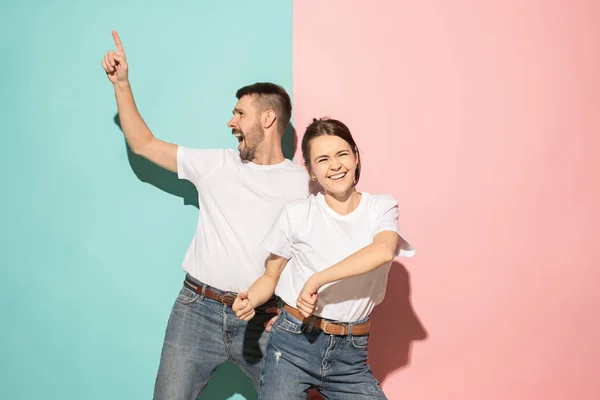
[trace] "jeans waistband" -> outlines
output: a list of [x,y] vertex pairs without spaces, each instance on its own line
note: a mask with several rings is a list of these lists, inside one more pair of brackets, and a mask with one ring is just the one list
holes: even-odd
[[210,285],[204,283],[196,279],[190,275],[186,273],[185,280],[198,287],[206,286],[206,288],[211,290],[220,294],[233,293],[237,295],[237,292],[225,291],[222,290],[214,287]]

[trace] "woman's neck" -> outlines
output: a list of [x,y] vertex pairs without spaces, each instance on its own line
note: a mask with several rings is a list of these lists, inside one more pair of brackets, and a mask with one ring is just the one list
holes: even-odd
[[325,192],[324,197],[326,202],[331,209],[337,213],[341,215],[345,215],[349,214],[355,210],[358,206],[360,202],[362,194],[356,191],[355,187],[353,187],[346,192],[342,194],[338,193],[331,193]]

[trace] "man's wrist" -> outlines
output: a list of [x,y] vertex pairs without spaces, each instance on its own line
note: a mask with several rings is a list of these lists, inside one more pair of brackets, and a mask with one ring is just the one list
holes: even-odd
[[114,83],[114,87],[116,91],[121,91],[130,90],[130,84],[128,80],[124,80],[126,81],[118,81]]

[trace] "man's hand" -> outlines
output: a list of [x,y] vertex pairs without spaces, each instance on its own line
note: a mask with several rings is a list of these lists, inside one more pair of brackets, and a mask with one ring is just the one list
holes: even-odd
[[301,291],[296,303],[297,308],[298,308],[302,315],[306,318],[310,317],[315,311],[318,298],[317,294],[319,289],[322,285],[317,281],[316,274],[311,276],[307,281]]
[[128,81],[128,68],[122,43],[116,31],[112,30],[112,34],[116,47],[116,51],[109,51],[104,57],[101,63],[102,66],[105,71],[110,82],[114,84]]
[[244,321],[248,321],[252,319],[255,315],[255,311],[248,297],[248,292],[239,292],[232,306],[232,309],[240,319]]

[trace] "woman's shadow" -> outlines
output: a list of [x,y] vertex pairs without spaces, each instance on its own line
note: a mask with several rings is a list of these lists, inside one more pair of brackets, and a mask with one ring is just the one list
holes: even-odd
[[[371,315],[371,329],[368,347],[369,358],[368,362],[374,375],[378,380],[380,384],[392,373],[410,365],[412,346],[412,342],[425,340],[428,336],[426,329],[416,314],[412,305],[411,296],[410,274],[404,265],[394,260],[389,273],[386,294],[383,302],[375,308]],[[323,398],[314,390],[310,390],[308,399],[317,400]]]
[[386,294],[383,302],[375,308],[371,315],[372,325],[368,351],[369,355],[369,363],[373,373],[380,383],[384,381],[389,374],[410,365],[413,342],[425,340],[428,336],[426,329],[416,314],[412,305],[411,296],[410,274],[404,265],[394,260],[389,273]]

